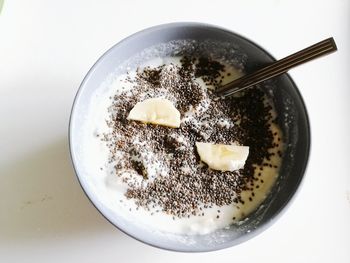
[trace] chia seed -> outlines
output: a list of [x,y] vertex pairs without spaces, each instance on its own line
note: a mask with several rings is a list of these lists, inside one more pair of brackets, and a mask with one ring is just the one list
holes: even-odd
[[[110,152],[110,158],[109,163],[115,163],[114,172],[116,176],[121,176],[124,170],[132,171],[141,178],[142,184],[138,183],[130,177],[125,179],[128,185],[126,197],[133,200],[138,207],[150,208],[159,207],[162,211],[175,217],[189,217],[193,215],[203,215],[202,208],[227,205],[234,203],[245,204],[240,195],[242,191],[254,189],[254,181],[258,180],[254,176],[256,165],[273,166],[264,159],[269,159],[270,155],[269,150],[277,146],[273,142],[274,136],[270,128],[270,123],[274,121],[271,114],[271,106],[265,103],[265,92],[259,88],[249,89],[235,97],[227,98],[218,97],[212,90],[205,89],[195,81],[200,76],[206,84],[216,87],[220,85],[222,76],[231,74],[225,71],[225,66],[218,62],[204,58],[192,58],[186,57],[181,60],[181,66],[171,64],[152,68],[138,69],[135,79],[128,77],[125,81],[133,84],[133,89],[129,91],[123,91],[111,98],[111,105],[108,110],[110,115],[106,123],[110,127],[110,131],[100,136],[101,140],[106,142]],[[229,144],[235,143],[250,146],[249,156],[243,169],[231,172],[224,172],[208,169],[207,165],[201,163],[195,147],[195,141]],[[136,103],[150,97],[165,97],[172,101],[181,114],[182,121],[180,128],[176,129],[157,125],[147,125],[140,122],[127,120],[127,115]],[[188,115],[193,108],[199,110],[204,107],[205,111],[198,114]],[[155,177],[150,172],[150,168],[157,167]],[[219,120],[227,120],[228,125],[219,125]],[[283,155],[279,150],[278,155]]]

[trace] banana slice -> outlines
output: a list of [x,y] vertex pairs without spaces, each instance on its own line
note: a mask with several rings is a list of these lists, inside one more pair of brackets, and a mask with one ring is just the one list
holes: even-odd
[[222,171],[234,171],[243,168],[249,153],[249,147],[247,146],[229,145],[208,143],[196,142],[196,148],[201,160],[207,164],[211,169]]
[[180,127],[180,113],[174,106],[171,101],[163,98],[151,98],[137,103],[130,112],[127,119],[131,120],[142,121],[140,122],[155,124],[176,128]]

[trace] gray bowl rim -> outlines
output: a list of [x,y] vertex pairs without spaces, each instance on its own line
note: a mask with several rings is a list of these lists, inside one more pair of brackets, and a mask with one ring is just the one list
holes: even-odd
[[303,166],[301,170],[301,175],[295,187],[294,191],[290,193],[289,197],[282,202],[279,210],[277,210],[271,218],[252,231],[244,238],[239,242],[234,244],[231,242],[223,247],[204,250],[186,250],[163,247],[157,244],[145,241],[129,233],[126,230],[115,224],[98,208],[83,186],[79,175],[77,171],[77,165],[74,158],[74,154],[72,148],[72,122],[74,115],[76,104],[85,84],[93,73],[96,67],[98,67],[102,60],[111,53],[113,49],[141,34],[149,33],[155,30],[176,27],[204,27],[230,34],[242,39],[246,41],[262,51],[273,61],[277,61],[270,53],[250,39],[235,32],[219,26],[211,24],[198,22],[172,22],[149,27],[138,31],[119,41],[102,54],[89,70],[82,81],[78,89],[74,98],[69,118],[68,133],[68,139],[70,158],[72,163],[73,169],[79,184],[87,198],[100,214],[112,225],[125,234],[140,242],[153,247],[165,250],[176,252],[196,253],[217,251],[219,250],[228,248],[242,243],[260,234],[271,226],[275,222],[278,220],[291,204],[301,187],[302,182],[306,172],[309,160],[311,148],[311,130],[309,117],[305,103],[299,90],[294,81],[288,73],[284,73],[284,74],[292,84],[292,87],[296,93],[297,97],[301,104],[303,112],[305,116],[307,134],[304,135],[307,141],[306,150],[306,158]]

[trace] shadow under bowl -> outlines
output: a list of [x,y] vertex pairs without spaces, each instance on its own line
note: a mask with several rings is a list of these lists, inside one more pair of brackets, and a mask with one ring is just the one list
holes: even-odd
[[107,208],[93,192],[90,187],[81,159],[82,143],[81,127],[83,126],[91,97],[95,90],[112,75],[124,74],[127,70],[134,69],[152,59],[169,56],[199,55],[221,60],[243,69],[249,73],[276,60],[270,54],[253,42],[237,34],[215,26],[197,23],[172,23],[149,28],[135,34],[125,39],[108,50],[93,66],[81,84],[73,105],[70,122],[69,135],[71,156],[78,179],[87,196],[104,217],[122,231],[139,240],[153,246],[170,250],[188,252],[199,252],[216,250],[226,248],[238,244],[251,238],[260,233],[273,223],[286,209],[301,183],[307,164],[310,146],[310,129],[306,109],[299,91],[289,75],[285,74],[263,85],[267,92],[274,102],[278,116],[277,121],[283,131],[285,146],[280,174],[273,188],[261,206],[239,225],[233,225],[226,229],[221,229],[207,235],[181,235],[161,233],[145,228],[141,224],[129,221]]

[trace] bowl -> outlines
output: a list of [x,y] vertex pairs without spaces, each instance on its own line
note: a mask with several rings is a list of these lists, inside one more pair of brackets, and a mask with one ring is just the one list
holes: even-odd
[[278,116],[277,120],[284,134],[285,148],[279,176],[273,188],[262,204],[246,219],[238,224],[203,235],[181,235],[165,233],[145,228],[141,222],[134,222],[111,211],[101,200],[89,182],[87,174],[83,152],[82,130],[92,95],[113,74],[122,74],[131,68],[135,68],[149,60],[165,56],[175,56],[191,54],[198,52],[203,56],[209,55],[215,58],[224,59],[238,67],[242,67],[249,73],[276,60],[270,54],[258,45],[242,36],[225,29],[210,25],[198,23],[172,23],[157,26],[140,31],[121,41],[106,52],[93,66],[87,74],[78,91],[72,108],[69,131],[69,138],[71,158],[78,179],[87,196],[104,217],[120,230],[134,238],[152,246],[175,251],[190,252],[200,252],[217,250],[233,246],[250,239],[260,233],[273,223],[287,208],[300,185],[307,165],[310,146],[310,128],[306,108],[302,98],[295,84],[289,75],[285,74],[265,83],[263,87],[274,102]]

